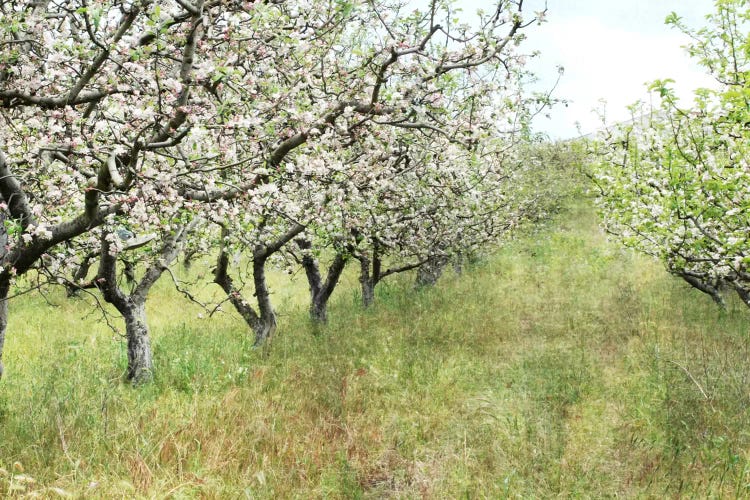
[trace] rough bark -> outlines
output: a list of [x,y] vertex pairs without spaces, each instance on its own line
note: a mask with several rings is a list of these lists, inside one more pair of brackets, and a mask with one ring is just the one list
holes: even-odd
[[726,303],[718,286],[713,286],[698,278],[698,277],[683,273],[678,275],[680,275],[685,281],[698,290],[710,296],[718,306],[725,310],[726,307]]
[[[745,288],[741,286],[740,286],[735,285],[735,289],[738,295],[743,302],[743,303],[749,307],[750,307],[750,291]],[[0,368],[1,370],[1,365]]]
[[435,285],[441,276],[444,269],[448,262],[447,256],[430,256],[417,270],[417,274],[415,280],[415,287],[419,288],[424,287],[430,287]]
[[176,260],[184,240],[198,221],[195,220],[189,224],[179,228],[165,240],[160,252],[158,260],[148,267],[140,281],[136,283],[132,291],[129,295],[122,291],[117,282],[117,256],[111,254],[106,232],[102,235],[100,256],[100,264],[96,282],[105,300],[113,305],[123,317],[126,329],[128,360],[126,379],[136,385],[149,382],[153,376],[153,359],[150,342],[150,336],[145,309],[146,300],[151,287],[155,284],[166,269]]
[[[303,255],[301,263],[305,271],[309,286],[310,294],[310,305],[309,312],[311,320],[315,323],[322,324],[327,323],[327,304],[337,284],[349,258],[342,253],[337,253],[330,265],[328,269],[325,281],[323,281],[318,260],[308,254]],[[297,245],[303,250],[310,250],[310,243],[305,240],[299,240]]]
[[274,335],[277,327],[276,316],[271,303],[270,294],[267,284],[265,272],[265,267],[268,256],[263,252],[255,251],[253,261],[253,279],[255,290],[256,299],[259,311],[259,318],[254,327],[255,339],[255,345],[259,346],[263,344]]
[[3,350],[8,320],[8,298],[10,287],[10,282],[6,279],[0,279],[0,380],[3,377],[4,367],[2,360]]
[[[149,382],[153,375],[153,360],[150,342],[150,334],[146,318],[145,305],[145,296],[126,296],[117,286],[116,281],[99,281],[100,288],[106,301],[114,305],[123,318],[125,323],[127,347],[127,361],[126,380],[136,385]],[[111,279],[113,279],[115,270],[113,265]]]
[[228,272],[229,256],[222,246],[220,250],[214,275],[214,282],[221,287],[230,302],[249,327],[255,332],[255,325],[259,318],[257,314],[250,304],[244,300],[239,289],[235,287],[234,282]]
[[419,260],[396,267],[389,267],[383,270],[383,263],[379,246],[375,244],[372,251],[372,257],[362,254],[355,256],[360,262],[360,280],[363,307],[367,308],[374,304],[375,298],[374,288],[385,278],[389,276],[413,270],[422,266],[427,261],[423,260]]
[[314,322],[323,323],[327,323],[327,308],[328,302],[334,290],[337,285],[345,267],[348,259],[342,254],[337,254],[328,269],[326,279],[317,289],[316,293],[313,293],[313,288],[311,284],[311,296],[310,317]]
[[[253,280],[255,292],[257,311],[243,298],[240,290],[235,285],[228,271],[230,258],[226,248],[222,243],[214,272],[214,282],[219,285],[227,295],[228,299],[253,332],[255,336],[255,347],[260,346],[274,336],[277,327],[276,316],[274,312],[266,279],[265,266],[269,257],[304,230],[304,226],[295,224],[284,234],[273,243],[268,245],[258,245],[253,251]],[[229,232],[226,228],[222,228],[222,242],[229,236]]]
[[362,301],[363,308],[368,308],[374,304],[375,298],[374,291],[376,283],[373,275],[370,271],[370,259],[363,256],[359,258],[360,262],[360,276],[359,280],[361,285]]
[[102,238],[101,256],[99,269],[96,282],[105,300],[114,306],[122,316],[125,322],[128,360],[126,375],[126,380],[136,384],[142,384],[150,381],[153,374],[153,366],[148,327],[146,322],[145,307],[145,297],[135,297],[126,295],[119,287],[117,283],[116,268],[117,257],[110,252],[110,246],[105,234]]
[[126,379],[134,384],[142,384],[150,381],[153,376],[153,361],[150,338],[145,309],[145,301],[141,303],[129,300],[125,309],[120,311],[124,318],[126,329],[128,364],[126,375]]
[[276,329],[276,317],[270,302],[270,296],[265,277],[265,258],[253,259],[253,279],[256,291],[256,297],[259,313],[243,298],[241,291],[237,288],[228,272],[229,256],[223,247],[220,252],[214,276],[214,282],[219,285],[227,295],[228,299],[252,331],[255,337],[254,345],[259,346],[272,337]]

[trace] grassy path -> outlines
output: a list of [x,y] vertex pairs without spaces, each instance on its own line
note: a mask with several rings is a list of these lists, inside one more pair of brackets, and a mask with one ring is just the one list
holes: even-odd
[[229,313],[209,322],[163,285],[150,305],[158,377],[152,386],[133,391],[116,380],[123,367],[122,343],[80,304],[53,295],[54,309],[34,297],[14,305],[7,351],[8,378],[0,388],[0,496],[70,494],[87,497],[260,498],[420,498],[583,497],[748,496],[750,446],[748,313],[737,304],[720,314],[707,299],[666,275],[658,265],[608,245],[589,206],[582,202],[534,234],[528,234],[459,277],[448,275],[434,291],[414,292],[406,281],[385,286],[373,311],[359,311],[350,290],[342,290],[331,309],[331,325],[317,336],[311,336],[304,309],[304,285],[299,279],[281,295],[284,315],[269,358],[251,350],[249,338],[238,320]]

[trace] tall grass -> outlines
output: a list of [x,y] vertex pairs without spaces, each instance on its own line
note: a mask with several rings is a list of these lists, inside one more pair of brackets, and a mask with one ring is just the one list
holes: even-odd
[[435,290],[414,291],[408,278],[383,285],[373,310],[358,309],[353,275],[330,306],[331,324],[315,331],[306,318],[306,288],[302,278],[274,278],[280,312],[279,334],[268,352],[253,350],[250,333],[230,310],[210,318],[171,290],[168,282],[160,283],[149,303],[156,363],[155,383],[134,390],[120,382],[126,361],[123,342],[80,300],[28,296],[13,302],[6,353],[7,377],[0,386],[0,496],[38,496],[216,498],[336,498],[577,497],[748,496],[749,467],[748,312],[736,303],[719,312],[710,300],[668,276],[659,265],[607,244],[589,204],[583,201],[460,276],[447,275]]

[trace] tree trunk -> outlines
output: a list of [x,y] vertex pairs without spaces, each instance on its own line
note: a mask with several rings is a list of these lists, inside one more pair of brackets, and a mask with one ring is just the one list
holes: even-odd
[[454,260],[453,263],[453,269],[456,276],[461,276],[463,275],[464,267],[464,260],[463,256],[458,255]]
[[126,379],[136,385],[150,382],[153,376],[153,360],[148,327],[144,303],[136,303],[131,300],[120,312],[123,316],[126,328],[128,363]]
[[[167,268],[176,259],[184,240],[197,223],[197,218],[188,224],[180,227],[165,239],[158,259],[147,268],[139,283],[135,283],[130,295],[125,294],[119,287],[117,281],[117,256],[111,254],[106,232],[102,233],[99,268],[96,282],[105,300],[113,305],[123,317],[126,329],[128,363],[126,379],[136,385],[150,382],[153,377],[153,360],[151,348],[149,330],[146,317],[145,306],[149,291]],[[154,238],[141,240],[147,242]]]
[[[317,324],[323,324],[327,323],[327,303],[334,290],[347,263],[348,257],[341,253],[337,253],[328,270],[326,279],[324,283],[320,271],[320,266],[318,261],[307,252],[302,258],[301,263],[305,271],[309,286],[310,294],[310,305],[309,312],[311,320]],[[311,247],[310,242],[306,240],[302,239],[297,241],[299,247],[304,251],[308,251]]]
[[[223,242],[220,248],[219,258],[214,273],[214,282],[222,287],[229,299],[251,328],[255,335],[255,347],[260,346],[273,336],[277,328],[276,317],[271,302],[265,275],[265,265],[269,257],[304,230],[304,226],[295,223],[289,230],[272,243],[267,245],[257,245],[253,251],[253,278],[256,301],[258,308],[258,313],[242,298],[239,290],[234,287],[233,281],[228,272],[229,257]],[[222,242],[229,236],[229,230],[222,226]]]
[[2,379],[4,368],[2,360],[4,343],[8,320],[8,296],[10,288],[10,282],[6,279],[0,279],[0,379]]
[[183,259],[182,263],[185,270],[190,270],[192,263],[194,258],[197,253],[197,250],[193,249],[191,249],[186,251],[183,255]]
[[232,279],[228,272],[229,256],[223,248],[221,248],[216,268],[214,272],[214,282],[219,285],[226,294],[230,302],[253,332],[255,336],[255,345],[258,346],[274,335],[276,328],[276,318],[270,303],[270,295],[265,280],[265,258],[259,258],[253,262],[253,276],[259,313],[243,298],[241,292],[235,287]]
[[96,254],[92,253],[85,256],[74,274],[71,282],[66,283],[67,297],[75,297],[81,289],[84,281],[88,275],[91,265],[91,261]]
[[[745,304],[749,307],[750,307],[750,290],[748,290],[743,287],[739,286],[735,286],[735,289],[738,295]],[[0,349],[1,347],[1,342],[0,344]],[[1,368],[1,363],[0,365],[0,370]]]
[[441,256],[432,256],[418,268],[414,286],[418,288],[425,287],[430,287],[435,285],[439,279],[448,261],[447,257]]
[[374,304],[375,298],[374,290],[375,286],[375,282],[370,272],[370,260],[366,257],[360,257],[360,280],[362,296],[362,304],[364,308],[368,308]]
[[320,295],[316,295],[311,298],[311,303],[309,311],[310,317],[313,322],[319,324],[323,324],[327,323],[327,299]]
[[259,346],[263,344],[274,335],[277,325],[276,316],[271,303],[269,291],[267,285],[265,273],[266,256],[262,256],[256,253],[253,262],[253,278],[255,289],[255,294],[259,311],[258,319],[253,328],[255,335],[255,346]]

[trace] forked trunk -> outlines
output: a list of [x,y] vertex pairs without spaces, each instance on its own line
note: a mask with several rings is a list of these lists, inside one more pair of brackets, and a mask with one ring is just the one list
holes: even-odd
[[[307,277],[310,293],[310,305],[309,312],[312,322],[318,324],[323,324],[327,323],[327,304],[334,290],[347,263],[348,257],[341,253],[337,253],[330,265],[325,281],[322,279],[319,262],[312,256],[308,254],[304,255],[301,261]],[[299,247],[304,251],[311,249],[309,241],[302,239],[297,242]]]
[[151,381],[153,374],[153,362],[148,325],[146,319],[145,304],[128,301],[128,305],[120,311],[125,321],[128,357],[128,364],[126,376],[127,380],[137,385]]
[[243,297],[240,290],[235,287],[234,282],[228,272],[229,256],[222,247],[219,254],[217,265],[214,272],[214,282],[219,285],[226,294],[230,302],[253,332],[255,337],[255,345],[259,346],[274,335],[277,326],[275,314],[271,305],[270,297],[265,278],[265,258],[259,257],[253,260],[253,277],[255,288],[255,294],[258,306],[258,313]]
[[[95,283],[100,289],[105,300],[113,305],[123,317],[126,329],[128,362],[126,379],[136,385],[149,382],[153,377],[153,362],[149,332],[146,316],[145,305],[149,291],[167,268],[176,259],[184,240],[199,221],[195,219],[188,224],[180,227],[164,240],[158,260],[150,265],[139,282],[133,284],[133,289],[129,295],[121,290],[117,282],[117,257],[110,252],[110,244],[106,232],[102,234],[99,269]],[[150,242],[154,237],[150,236],[140,242]],[[137,248],[132,244],[129,248]]]
[[[274,335],[277,325],[265,276],[265,265],[269,257],[305,229],[303,225],[295,224],[274,242],[268,245],[257,245],[253,251],[253,278],[256,301],[258,309],[257,313],[242,297],[240,291],[234,286],[232,278],[228,273],[229,256],[224,245],[220,247],[219,258],[214,273],[214,280],[224,291],[232,303],[255,334],[255,347],[262,345]],[[229,230],[222,227],[222,238],[223,242],[229,235]]]

